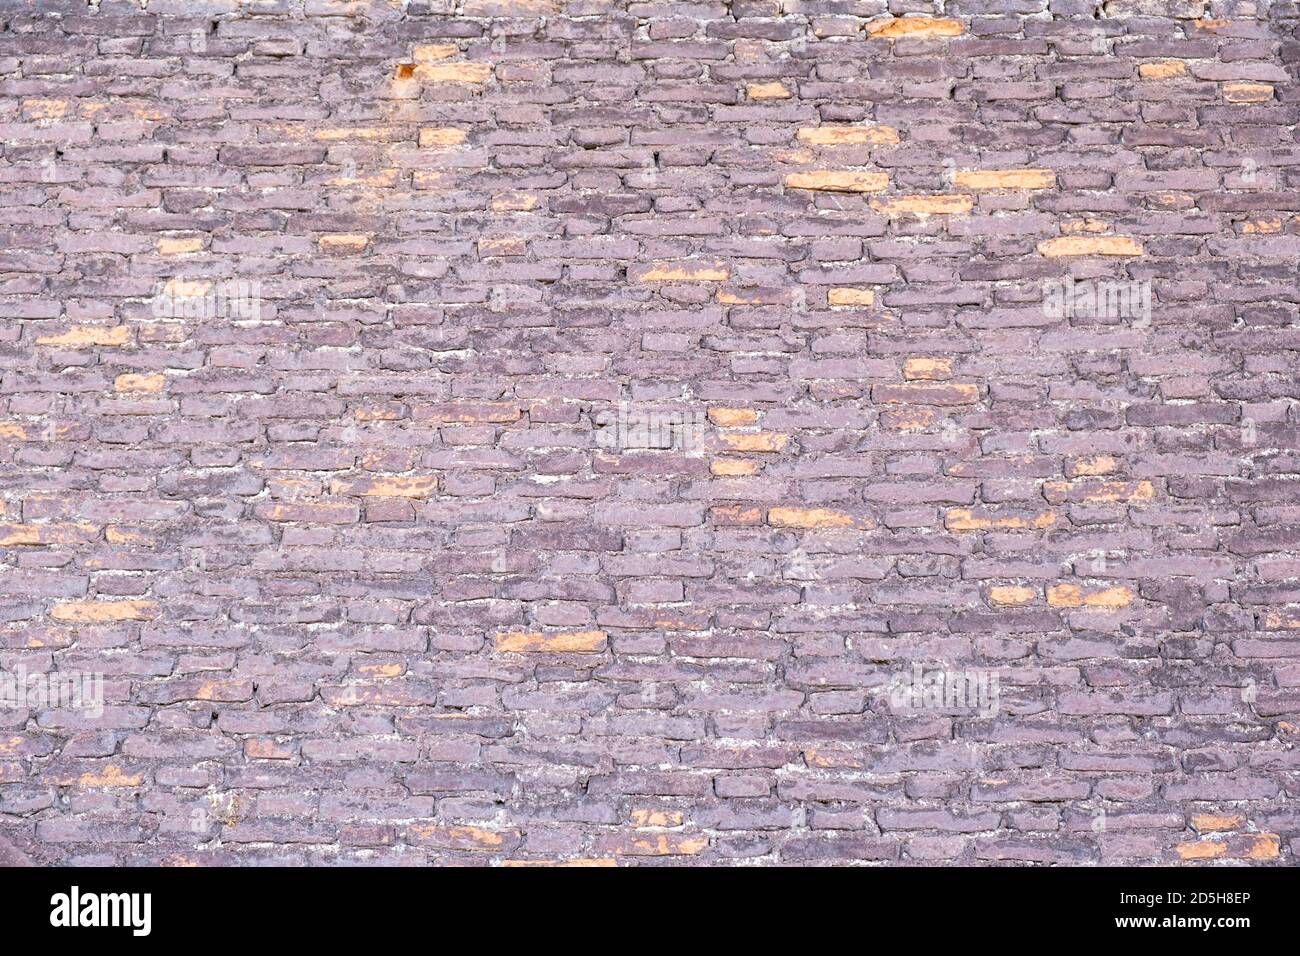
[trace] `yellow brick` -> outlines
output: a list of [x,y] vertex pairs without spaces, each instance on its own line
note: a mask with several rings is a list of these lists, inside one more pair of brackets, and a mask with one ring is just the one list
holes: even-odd
[[1150,501],[1154,495],[1154,488],[1151,482],[1147,480],[1128,482],[1114,480],[1097,483],[1081,482],[1051,481],[1045,483],[1043,489],[1049,500],[1058,495],[1069,497],[1078,488],[1082,490],[1081,500],[1090,503],[1138,503]]
[[439,128],[424,128],[419,131],[419,146],[424,147],[438,147],[453,146],[463,144],[467,138],[466,131],[452,127],[443,127]]
[[759,469],[757,464],[751,461],[734,459],[720,459],[710,462],[710,471],[714,476],[725,477],[750,476],[756,474]]
[[1270,609],[1264,612],[1261,622],[1262,628],[1266,630],[1300,630],[1300,614],[1289,610],[1281,611]]
[[1070,235],[1105,233],[1110,229],[1110,225],[1103,221],[1089,218],[1074,220],[1061,221],[1060,228],[1062,233]]
[[477,242],[478,252],[481,257],[502,256],[523,256],[527,250],[527,241],[520,237],[480,238]]
[[1055,186],[1056,180],[1054,170],[1039,168],[958,171],[954,175],[954,185],[959,188],[964,188],[976,191],[1007,190],[1029,190],[1048,189]]
[[789,527],[807,529],[850,527],[856,522],[852,515],[823,508],[809,508],[777,507],[768,510],[768,523],[775,527]]
[[1268,84],[1241,82],[1224,84],[1222,91],[1224,97],[1229,103],[1242,104],[1269,102],[1273,100],[1274,88]]
[[1140,77],[1147,79],[1167,79],[1186,75],[1186,62],[1179,60],[1166,60],[1140,64],[1138,72]]
[[455,84],[477,84],[486,82],[492,76],[493,68],[489,63],[463,63],[421,64],[414,69],[414,78],[428,82],[441,82]]
[[322,251],[331,253],[346,252],[356,252],[365,249],[370,240],[370,236],[366,234],[328,234],[319,237],[318,243]]
[[164,376],[160,374],[138,374],[126,373],[116,377],[114,383],[114,389],[119,392],[134,391],[155,393],[162,390],[164,383]]
[[963,33],[965,28],[961,21],[950,18],[937,18],[925,16],[916,16],[873,21],[867,24],[866,29],[870,37],[892,39],[925,39],[957,36]]
[[117,767],[109,764],[100,772],[90,771],[83,774],[78,778],[78,785],[85,787],[124,788],[138,787],[143,779],[139,774],[129,774]]
[[[448,849],[476,852],[483,851],[491,852],[505,846],[505,834],[484,828],[468,826],[440,826],[433,824],[414,824],[409,827],[409,835],[419,842],[427,842]],[[513,836],[518,831],[510,831]]]
[[71,545],[86,543],[94,539],[98,532],[97,526],[86,524],[0,524],[0,547]]
[[972,383],[940,383],[932,384],[922,381],[889,385],[873,386],[873,399],[882,404],[911,403],[921,404],[946,405],[974,404],[979,399],[979,386]]
[[1224,843],[1205,841],[1207,842],[1194,842],[1178,844],[1175,849],[1179,857],[1184,860],[1196,860],[1213,859],[1224,855],[1228,846]]
[[905,360],[903,368],[903,375],[906,380],[944,380],[951,376],[953,359],[947,357],[941,358],[918,357]]
[[660,834],[656,836],[640,835],[631,840],[623,852],[629,855],[661,856],[668,855],[694,855],[699,853],[709,845],[706,837],[686,837],[673,834]]
[[512,632],[496,635],[495,640],[495,648],[498,652],[511,653],[600,653],[606,648],[607,635],[603,631],[587,631],[547,634],[536,632]]
[[1247,235],[1254,234],[1276,234],[1282,231],[1282,219],[1275,217],[1245,220],[1242,224],[1242,233]]
[[936,414],[933,410],[913,407],[890,409],[882,414],[881,422],[887,427],[893,430],[905,432],[924,430],[933,424]]
[[1252,843],[1245,851],[1244,858],[1256,860],[1277,859],[1280,852],[1280,840],[1278,834],[1265,833],[1255,837]]
[[150,620],[158,614],[159,607],[156,603],[144,600],[98,601],[87,600],[57,604],[50,610],[50,617],[56,620],[73,623],[108,623],[132,620]]
[[332,482],[330,490],[333,495],[354,495],[364,497],[426,498],[436,493],[439,479],[435,476],[414,476],[406,477],[396,476],[367,479],[350,480],[340,479]]
[[784,180],[785,186],[791,189],[869,193],[883,191],[888,185],[888,174],[883,172],[854,171],[850,170],[822,170],[787,174]]
[[1214,832],[1235,830],[1240,828],[1244,823],[1244,816],[1237,815],[1194,814],[1191,818],[1193,828],[1200,832]]
[[729,278],[730,273],[729,268],[722,264],[685,261],[677,262],[661,262],[653,264],[649,270],[638,275],[637,280],[641,282],[713,281],[724,281]]
[[1036,599],[1037,593],[1034,588],[1019,586],[995,586],[989,589],[988,599],[991,605],[998,606],[1023,606]]
[[734,505],[728,506],[716,506],[710,509],[710,518],[715,525],[722,526],[732,526],[755,525],[760,523],[763,516],[762,508]]
[[1047,600],[1049,605],[1062,608],[1079,607],[1099,608],[1114,610],[1129,606],[1134,596],[1133,592],[1126,587],[1120,586],[1106,588],[1084,594],[1079,585],[1067,583],[1050,586],[1047,591]]
[[162,237],[157,240],[156,245],[157,252],[161,255],[176,255],[192,253],[202,250],[202,241],[201,237],[173,238]]
[[454,44],[430,44],[415,46],[412,52],[412,58],[415,63],[420,64],[435,62],[448,59],[458,54],[458,47]]
[[891,218],[906,216],[952,215],[969,213],[973,207],[973,198],[965,195],[910,195],[870,201],[874,210]]
[[153,544],[153,537],[140,532],[113,526],[105,527],[105,540],[110,544],[133,545],[141,545],[148,546]]
[[1057,520],[1054,512],[1043,512],[1031,518],[1012,516],[977,517],[970,509],[954,508],[946,512],[945,525],[948,530],[957,531],[992,530],[1018,530],[1031,529],[1040,530],[1051,527]]
[[725,408],[711,408],[708,412],[708,417],[713,424],[723,427],[736,427],[751,424],[757,421],[758,412],[751,409]]
[[129,326],[120,325],[116,326],[80,326],[59,334],[38,337],[35,344],[75,348],[97,346],[111,347],[125,345],[129,341],[130,331]]
[[807,145],[820,146],[855,145],[891,145],[899,143],[899,135],[896,129],[883,125],[846,125],[844,126],[824,126],[799,128],[797,135],[798,141]]
[[757,433],[725,433],[719,436],[721,441],[729,450],[744,452],[781,452],[786,446],[790,437],[786,434],[773,432],[759,432]]
[[1142,256],[1144,247],[1136,240],[1128,237],[1079,237],[1060,237],[1040,242],[1037,247],[1040,254],[1049,257],[1088,256]]
[[400,663],[382,663],[380,664],[365,664],[357,667],[358,673],[368,677],[377,678],[394,678],[402,675],[405,671],[405,666]]
[[540,204],[540,197],[535,194],[520,192],[499,193],[491,199],[490,210],[496,212],[517,212],[530,211],[537,208]]
[[635,827],[676,827],[683,824],[683,814],[678,811],[673,811],[649,809],[632,809],[631,814],[631,821]]
[[753,100],[788,99],[793,95],[781,82],[769,82],[767,83],[751,83],[747,85],[746,92],[748,99]]
[[46,99],[27,99],[22,102],[23,109],[29,119],[35,120],[46,119],[60,119],[66,114],[69,104],[68,100]]
[[874,294],[873,290],[845,287],[830,289],[827,297],[829,306],[836,307],[871,307],[874,303]]
[[1082,476],[1096,476],[1114,473],[1118,466],[1118,462],[1113,456],[1106,454],[1102,454],[1076,460],[1073,464],[1073,473]]

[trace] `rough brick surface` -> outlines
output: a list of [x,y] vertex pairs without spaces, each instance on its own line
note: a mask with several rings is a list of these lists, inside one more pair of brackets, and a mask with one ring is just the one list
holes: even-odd
[[[1289,863],[1300,846],[1300,368],[1296,4],[1237,0],[756,0],[664,4],[604,0],[0,0],[0,669],[104,674],[102,715],[31,704],[0,709],[0,860],[103,864],[368,863]],[[899,706],[890,683],[920,665],[997,676],[998,708]],[[1048,309],[1044,289],[1063,280],[1150,285],[1149,315]],[[626,410],[675,416],[670,448],[626,438]]]

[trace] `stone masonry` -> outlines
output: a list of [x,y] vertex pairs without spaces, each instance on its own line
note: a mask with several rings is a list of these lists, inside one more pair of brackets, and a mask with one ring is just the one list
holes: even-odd
[[1240,0],[0,0],[0,860],[47,864],[452,864],[531,865],[1293,863],[1300,848],[1300,170],[1297,4]]

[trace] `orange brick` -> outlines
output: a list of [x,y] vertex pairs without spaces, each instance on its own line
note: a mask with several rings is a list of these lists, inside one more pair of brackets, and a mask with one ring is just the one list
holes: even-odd
[[789,438],[788,434],[773,432],[759,432],[755,433],[724,433],[719,436],[721,443],[732,451],[745,452],[772,453],[782,451],[788,443]]
[[716,526],[752,526],[761,523],[763,516],[762,508],[737,505],[727,505],[725,506],[716,506],[710,509],[710,520]]
[[846,170],[821,170],[787,174],[784,180],[786,188],[805,190],[868,193],[879,192],[888,187],[888,173]]
[[494,640],[496,652],[505,653],[599,653],[605,650],[608,636],[602,631],[585,631],[544,634],[540,632],[511,632],[497,635]]
[[493,197],[490,204],[491,212],[520,212],[531,211],[537,208],[541,202],[540,197],[535,194],[523,192],[509,192],[498,194]]
[[1070,481],[1048,481],[1043,486],[1043,492],[1048,501],[1054,503],[1069,501],[1088,503],[1115,503],[1138,504],[1151,501],[1154,496],[1154,488],[1151,482],[1146,480],[1131,482],[1111,480],[1097,481],[1086,478]]
[[978,401],[979,390],[977,385],[966,383],[947,383],[908,382],[900,384],[880,385],[872,387],[872,400],[880,404],[907,403],[926,405],[959,405],[972,404]]
[[878,20],[868,23],[866,27],[868,35],[874,38],[897,39],[929,39],[958,36],[962,34],[965,28],[961,21],[951,18],[938,18],[926,16],[910,16],[885,20]]
[[1201,860],[1219,858],[1227,852],[1227,843],[1204,841],[1202,842],[1191,842],[1175,845],[1175,851],[1182,860]]
[[114,390],[121,392],[144,392],[155,393],[161,391],[165,380],[163,374],[139,374],[126,373],[117,376],[114,381]]
[[874,292],[869,289],[863,289],[842,287],[830,289],[827,296],[829,305],[833,307],[871,307],[874,303]]
[[94,600],[59,603],[50,610],[50,617],[56,620],[71,623],[115,623],[125,621],[144,621],[153,619],[159,611],[159,604],[144,600],[94,601]]
[[990,588],[988,595],[989,603],[994,606],[1023,606],[1033,601],[1037,596],[1036,590],[1030,587],[1018,586],[995,586]]
[[438,476],[395,476],[357,479],[339,479],[332,482],[330,488],[330,494],[344,496],[409,498],[424,499],[436,493],[438,486]]
[[1246,104],[1268,102],[1272,101],[1274,93],[1274,87],[1268,84],[1243,82],[1225,83],[1222,88],[1222,93],[1226,101],[1233,104]]
[[418,143],[422,147],[442,147],[459,145],[465,143],[467,139],[466,131],[450,127],[426,128],[420,130]]
[[1112,455],[1102,454],[1078,459],[1071,463],[1071,474],[1078,476],[1098,476],[1114,473],[1118,467],[1118,462]]
[[1057,182],[1054,170],[1039,168],[1014,169],[957,171],[954,175],[954,183],[956,187],[979,191],[1012,190],[1036,190],[1053,188]]
[[718,459],[710,462],[710,471],[714,476],[723,477],[731,477],[750,476],[756,474],[759,469],[757,464],[748,460],[734,459]]
[[1179,60],[1166,60],[1140,64],[1138,72],[1141,78],[1148,79],[1169,79],[1185,75],[1187,70],[1185,61]]
[[766,83],[751,83],[747,85],[746,92],[747,97],[751,100],[789,99],[792,95],[791,91],[781,82],[770,82]]
[[1199,832],[1208,832],[1227,831],[1239,829],[1244,823],[1244,816],[1237,815],[1193,814],[1191,818],[1192,827]]
[[73,348],[98,346],[107,347],[115,347],[127,344],[130,338],[130,327],[123,325],[116,326],[80,326],[58,334],[42,336],[36,339],[36,344]]
[[945,527],[952,531],[1001,530],[1041,530],[1052,527],[1057,519],[1055,513],[1048,511],[1025,516],[1015,515],[1006,515],[985,511],[977,513],[972,509],[962,508],[954,508],[947,511],[945,517]]
[[460,62],[456,63],[422,63],[413,70],[414,79],[429,82],[438,82],[463,85],[478,84],[484,83],[492,77],[493,67],[489,64],[474,62]]
[[1092,256],[1119,256],[1130,257],[1143,255],[1143,246],[1136,240],[1128,237],[1072,236],[1055,238],[1038,243],[1037,248],[1040,254],[1049,257]]
[[428,44],[414,46],[412,53],[412,58],[415,63],[422,64],[436,62],[452,58],[460,53],[456,44]]
[[903,377],[908,380],[942,380],[951,377],[953,359],[945,357],[940,358],[918,357],[905,360],[903,368]]
[[661,828],[677,827],[683,824],[683,814],[678,811],[647,809],[632,809],[631,814],[631,822],[638,828],[650,827]]
[[331,253],[350,252],[358,252],[366,248],[370,241],[370,236],[365,234],[330,234],[319,236],[318,241],[319,246],[323,252]]
[[98,526],[86,524],[0,524],[0,547],[46,546],[87,544],[93,542],[98,536]]
[[714,424],[722,427],[734,427],[752,424],[758,420],[758,412],[750,409],[726,408],[710,408],[708,413],[709,420]]
[[850,527],[855,524],[855,519],[852,515],[824,508],[777,507],[768,510],[768,523],[775,527],[787,527],[807,529]]
[[797,133],[797,140],[801,143],[814,146],[862,145],[890,145],[899,143],[899,136],[897,130],[891,127],[882,125],[846,125],[842,126],[825,126],[800,128]]
[[730,270],[726,265],[718,263],[710,263],[683,260],[674,262],[655,262],[647,270],[634,273],[638,282],[673,282],[724,281],[729,278]]
[[160,237],[156,242],[156,248],[159,254],[167,256],[193,253],[202,249],[203,241],[201,237],[174,238],[166,237]]
[[1126,587],[1116,586],[1085,593],[1079,585],[1070,583],[1061,583],[1047,588],[1047,600],[1049,605],[1060,608],[1086,607],[1114,610],[1128,606],[1134,598],[1133,592]]
[[89,771],[81,775],[77,782],[79,786],[95,788],[132,788],[137,787],[141,784],[143,777],[137,773],[129,773],[114,765],[109,764],[99,771]]
[[952,195],[908,195],[870,201],[874,210],[891,218],[908,216],[953,215],[969,213],[973,207],[973,198],[966,195],[956,194]]

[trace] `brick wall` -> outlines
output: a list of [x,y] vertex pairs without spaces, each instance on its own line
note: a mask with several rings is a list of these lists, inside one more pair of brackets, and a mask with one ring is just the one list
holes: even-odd
[[40,862],[907,863],[1289,862],[1300,843],[1300,366],[1296,4],[1225,0],[752,0],[670,3],[593,0],[55,0],[0,3],[0,669],[33,677],[102,675],[102,712],[29,696],[0,708],[0,829],[9,850]]

